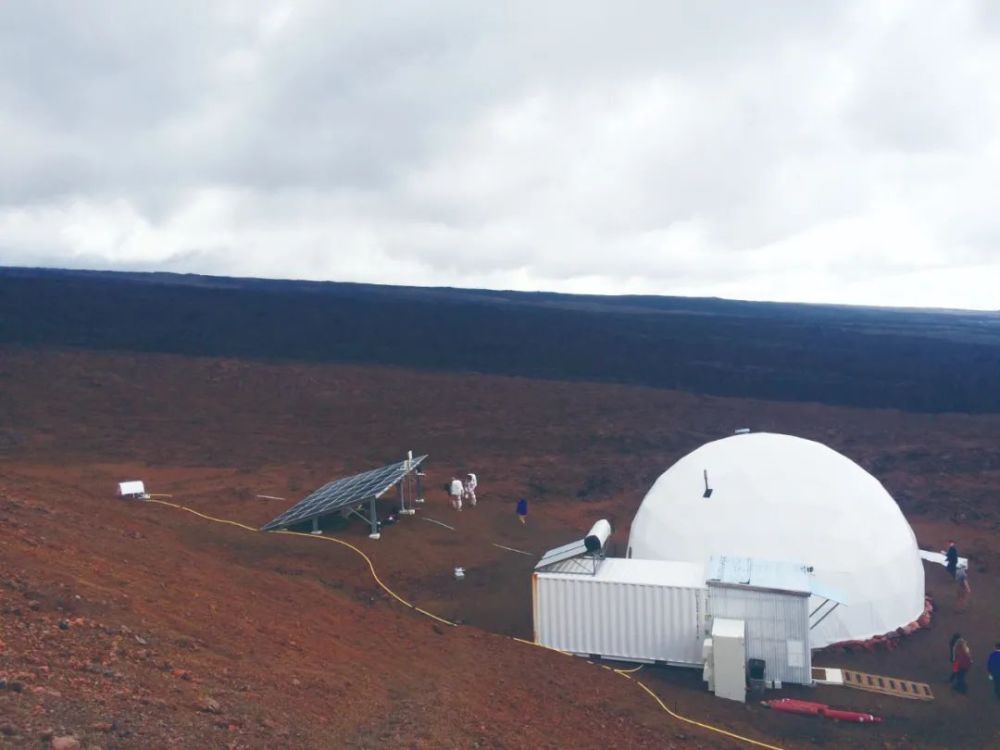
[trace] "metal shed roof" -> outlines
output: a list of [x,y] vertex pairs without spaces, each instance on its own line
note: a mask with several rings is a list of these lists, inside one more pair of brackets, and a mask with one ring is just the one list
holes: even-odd
[[706,581],[708,585],[727,586],[737,586],[760,590],[778,591],[806,595],[815,595],[836,602],[847,604],[846,598],[840,591],[828,586],[814,576],[809,567],[801,563],[765,560],[734,556],[712,556],[708,563]]
[[711,585],[744,586],[750,588],[782,591],[809,595],[812,591],[808,568],[804,564],[755,559],[732,556],[712,556],[709,561],[706,580]]

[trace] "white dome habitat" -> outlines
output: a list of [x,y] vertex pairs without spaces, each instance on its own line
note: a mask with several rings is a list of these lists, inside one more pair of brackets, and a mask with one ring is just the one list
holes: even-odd
[[[706,563],[711,556],[737,556],[812,565],[817,583],[843,594],[844,601],[811,632],[812,648],[819,648],[832,643],[884,634],[917,619],[924,609],[924,572],[914,533],[895,502],[880,482],[850,459],[819,443],[786,435],[755,433],[736,435],[704,445],[678,461],[658,478],[646,495],[634,519],[629,538],[629,555],[634,558]],[[705,471],[712,493],[705,498]],[[814,596],[813,609],[824,601]]]

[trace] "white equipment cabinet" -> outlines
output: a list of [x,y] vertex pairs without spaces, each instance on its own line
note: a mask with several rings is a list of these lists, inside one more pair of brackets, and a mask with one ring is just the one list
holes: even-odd
[[742,620],[715,618],[712,625],[711,650],[713,664],[712,675],[714,682],[714,692],[717,697],[743,702],[746,700],[746,623]]
[[132,481],[126,481],[118,483],[118,496],[128,498],[146,498],[146,490],[142,481],[134,480]]

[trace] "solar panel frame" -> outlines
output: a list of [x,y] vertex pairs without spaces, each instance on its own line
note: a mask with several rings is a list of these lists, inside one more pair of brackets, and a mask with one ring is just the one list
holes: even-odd
[[419,466],[428,456],[423,455],[358,474],[329,482],[311,493],[280,515],[262,527],[263,532],[282,528],[301,523],[368,500],[377,499],[394,486],[404,477]]
[[553,549],[546,552],[533,569],[540,570],[548,566],[574,558],[584,554],[587,552],[585,541],[581,539]]

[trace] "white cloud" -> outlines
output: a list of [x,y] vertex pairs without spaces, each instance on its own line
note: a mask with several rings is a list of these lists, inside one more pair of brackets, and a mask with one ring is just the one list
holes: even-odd
[[203,272],[224,274],[614,293],[637,292],[872,304],[998,308],[1000,280],[1000,100],[993,74],[1000,66],[1000,25],[990,3],[590,3],[317,3],[31,3],[0,7],[0,263]]

